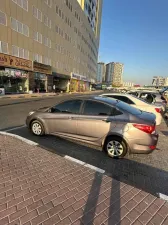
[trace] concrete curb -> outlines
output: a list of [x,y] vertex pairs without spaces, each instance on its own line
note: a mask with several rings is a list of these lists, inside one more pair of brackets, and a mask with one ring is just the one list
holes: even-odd
[[98,92],[100,93],[101,91],[100,89],[100,91],[96,91],[82,92],[76,92],[70,93],[72,92],[66,93],[64,93],[60,94],[62,93],[54,94],[55,93],[49,94],[26,94],[12,95],[0,96],[0,99],[16,99],[31,98],[40,98],[49,97],[62,96],[78,94],[87,94],[94,93],[92,94],[96,93],[95,94]]

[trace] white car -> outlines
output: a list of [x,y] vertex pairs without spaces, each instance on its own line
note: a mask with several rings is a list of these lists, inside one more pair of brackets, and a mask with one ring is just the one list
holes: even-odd
[[154,113],[156,116],[156,125],[160,125],[161,124],[162,118],[161,112],[162,110],[161,106],[157,106],[153,104],[150,104],[143,100],[133,96],[129,94],[112,93],[108,93],[100,95],[103,96],[113,98],[120,100],[137,108],[143,111],[150,112],[150,113]]

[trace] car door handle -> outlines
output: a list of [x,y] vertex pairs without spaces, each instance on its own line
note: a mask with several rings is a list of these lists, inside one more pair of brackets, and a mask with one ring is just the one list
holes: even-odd
[[106,122],[107,123],[111,121],[108,119],[103,119],[102,121]]

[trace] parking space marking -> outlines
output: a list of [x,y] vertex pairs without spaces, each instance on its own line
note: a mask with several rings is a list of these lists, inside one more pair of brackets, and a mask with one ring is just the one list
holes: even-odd
[[168,196],[161,193],[158,193],[160,199],[162,199],[166,201],[168,201]]
[[65,155],[64,158],[77,163],[81,165],[84,165],[86,163],[84,162],[74,158],[67,155]]
[[79,164],[91,169],[101,173],[103,173],[101,174],[105,173],[105,170],[101,169],[90,164],[88,164],[75,158],[71,157],[67,155],[65,155],[64,158]]
[[8,133],[5,131],[0,131],[0,134],[10,136],[18,139],[24,142],[33,146],[35,146],[39,145],[39,144],[28,139],[22,137],[18,135],[10,133]]
[[10,129],[5,130],[3,131],[8,132],[12,131],[26,127],[26,125],[22,125],[22,126],[15,127]]
[[105,170],[99,168],[89,164],[85,164],[84,166],[91,169],[101,173],[103,173],[101,174],[105,173]]

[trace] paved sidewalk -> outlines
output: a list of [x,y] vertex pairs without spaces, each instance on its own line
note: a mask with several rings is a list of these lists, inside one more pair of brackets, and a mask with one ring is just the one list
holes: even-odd
[[1,135],[0,138],[0,225],[34,225],[38,224],[45,225],[50,225],[54,224],[65,225],[71,224],[76,225],[92,224],[97,225],[111,225],[115,224],[126,225],[128,224],[143,225],[147,224],[152,225],[168,225],[168,203],[134,187],[125,184],[93,170],[67,160],[64,158],[46,150],[38,146],[33,146],[12,137]]

